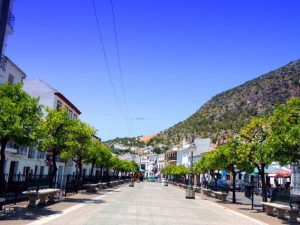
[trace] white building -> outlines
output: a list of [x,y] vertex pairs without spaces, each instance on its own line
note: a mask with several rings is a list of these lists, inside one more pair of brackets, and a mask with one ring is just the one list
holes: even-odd
[[2,57],[5,58],[5,68],[4,70],[1,66],[0,71],[0,84],[4,84],[7,83],[11,84],[18,83],[22,82],[26,77],[26,75],[12,60],[5,56]]
[[[25,147],[15,147],[13,143],[9,142],[7,146],[6,153],[5,173],[7,173],[9,178],[15,174],[34,175],[47,175],[49,170],[49,166],[51,166],[51,163],[48,159],[46,153],[38,151],[37,146]],[[81,113],[78,108],[74,105],[61,93],[52,87],[40,80],[34,79],[36,80],[24,80],[24,90],[29,94],[34,97],[39,97],[40,103],[53,109],[56,109],[60,107],[64,107],[68,109],[68,114],[69,118],[78,118]],[[56,183],[61,187],[64,182],[65,175],[70,174],[74,174],[76,171],[76,166],[74,162],[70,160],[63,162],[59,156],[57,159],[57,166],[58,170]],[[91,165],[83,164],[83,175],[90,175],[91,169]],[[95,169],[94,174],[98,171]],[[99,138],[95,137],[96,138],[100,140]]]
[[[7,44],[7,39],[9,35],[13,34],[14,23],[15,19],[14,15],[12,14],[13,2],[14,1],[11,1],[10,6],[10,10],[9,10],[7,23],[4,38],[3,47],[0,59],[0,84],[7,83],[7,82],[12,83],[22,82],[20,81],[25,78],[24,77],[20,79],[14,71],[15,67],[18,69],[10,59],[5,56],[5,52]],[[23,73],[22,70],[21,73]],[[14,78],[11,77],[13,76]]]
[[190,162],[189,163],[189,158],[191,149],[191,145],[189,144],[184,140],[183,141],[179,148],[178,149],[177,154],[177,158],[176,165],[186,165],[184,166],[188,167]]

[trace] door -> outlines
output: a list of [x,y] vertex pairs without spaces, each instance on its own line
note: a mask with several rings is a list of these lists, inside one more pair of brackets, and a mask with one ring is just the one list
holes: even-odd
[[12,180],[16,179],[16,174],[18,162],[16,161],[11,161],[9,172],[8,181],[14,181]]
[[62,187],[62,182],[63,178],[62,180],[63,176],[63,166],[59,166],[58,171],[58,176],[57,181],[58,187]]

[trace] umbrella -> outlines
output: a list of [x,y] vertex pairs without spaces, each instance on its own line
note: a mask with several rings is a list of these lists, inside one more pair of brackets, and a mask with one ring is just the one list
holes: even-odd
[[291,177],[291,171],[287,169],[278,169],[276,170],[271,171],[270,170],[269,175],[272,175],[276,177],[277,178],[284,178]]

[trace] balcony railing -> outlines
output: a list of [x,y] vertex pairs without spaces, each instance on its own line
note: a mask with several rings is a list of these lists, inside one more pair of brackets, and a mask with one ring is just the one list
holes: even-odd
[[2,55],[0,59],[0,68],[4,71],[6,71],[7,61],[6,57]]
[[7,23],[9,27],[13,30],[14,29],[15,17],[11,11],[9,11]]
[[41,159],[45,158],[46,153],[45,152],[37,151],[36,159],[37,157],[37,159]]
[[17,149],[17,153],[20,155],[28,156],[27,155],[27,147],[20,147]]
[[28,158],[35,158],[35,154],[36,150],[31,147],[29,149]]

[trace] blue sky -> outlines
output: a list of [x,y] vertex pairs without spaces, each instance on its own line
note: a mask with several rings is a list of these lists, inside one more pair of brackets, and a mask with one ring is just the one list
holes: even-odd
[[[27,73],[28,78],[39,78],[59,90],[66,96],[83,112],[81,119],[98,129],[98,135],[105,140],[116,137],[144,135],[155,133],[165,129],[187,118],[209,99],[219,93],[300,58],[300,20],[299,13],[300,1],[264,0],[227,1],[207,0],[113,0],[114,6],[122,71],[129,114],[132,119],[125,119],[125,110],[119,73],[110,0],[94,0],[100,20],[104,43],[113,80],[123,113],[118,108],[108,76],[97,30],[95,17],[91,0],[45,0],[41,1],[25,0],[16,0],[13,11],[16,17],[15,32],[9,38],[6,54]],[[144,120],[133,118],[145,118]]]

